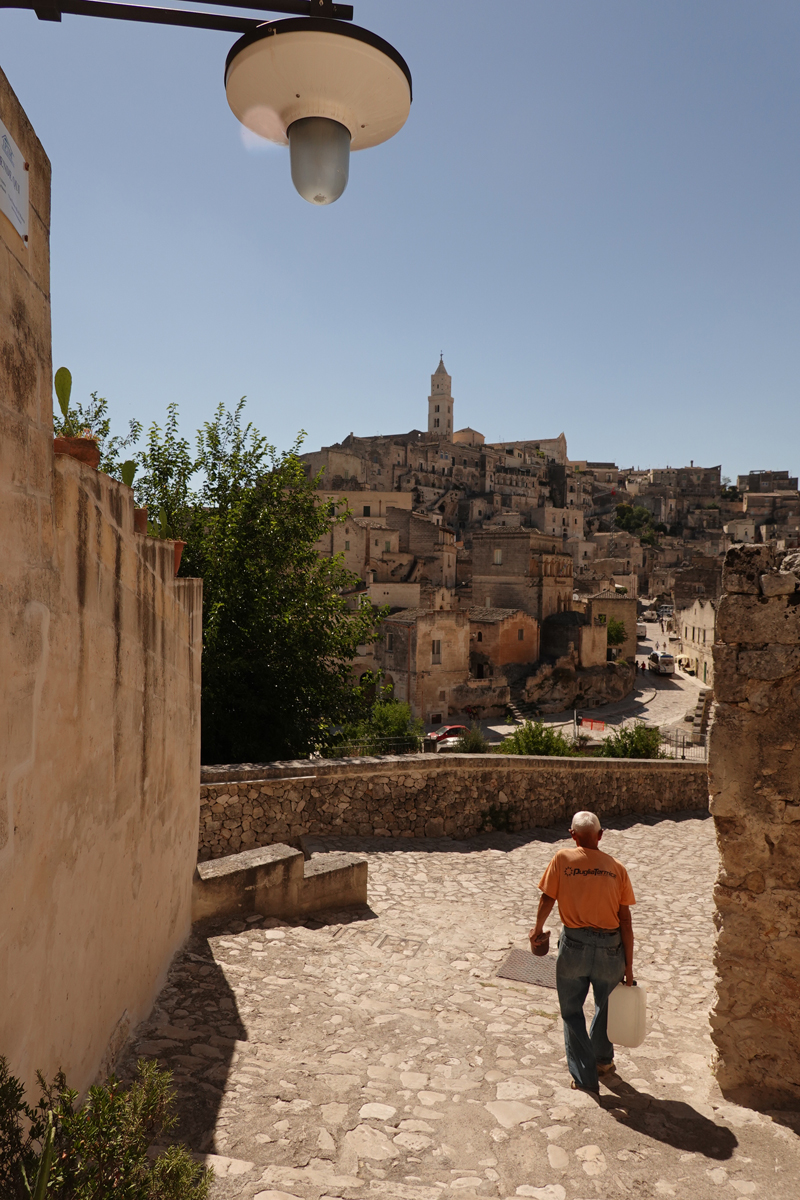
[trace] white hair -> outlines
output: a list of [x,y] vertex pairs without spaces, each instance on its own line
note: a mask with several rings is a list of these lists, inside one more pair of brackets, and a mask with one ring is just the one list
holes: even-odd
[[580,811],[573,816],[571,824],[571,830],[578,832],[590,831],[599,832],[601,828],[601,824],[596,814],[588,811]]

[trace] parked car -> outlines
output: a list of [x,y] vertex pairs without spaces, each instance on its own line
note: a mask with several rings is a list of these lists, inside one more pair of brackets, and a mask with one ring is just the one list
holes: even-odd
[[654,651],[649,656],[647,661],[648,669],[659,674],[668,675],[674,674],[675,668],[675,660],[672,654],[665,652]]
[[462,736],[468,732],[467,727],[463,725],[448,725],[428,735],[429,739],[436,744],[436,750],[439,751],[455,748]]
[[647,638],[647,629],[646,624],[642,621],[637,621],[636,632],[637,638]]
[[644,622],[658,622],[659,618],[657,613],[653,608],[644,612],[643,617]]

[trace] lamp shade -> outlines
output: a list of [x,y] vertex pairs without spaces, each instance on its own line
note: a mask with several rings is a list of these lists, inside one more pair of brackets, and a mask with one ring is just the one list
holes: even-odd
[[384,143],[401,129],[409,114],[412,96],[411,73],[395,48],[371,32],[346,22],[316,18],[298,18],[264,23],[240,38],[228,54],[225,73],[226,96],[233,113],[245,126],[263,138],[282,145],[289,144],[289,127],[310,117],[325,118],[349,130],[352,151]]

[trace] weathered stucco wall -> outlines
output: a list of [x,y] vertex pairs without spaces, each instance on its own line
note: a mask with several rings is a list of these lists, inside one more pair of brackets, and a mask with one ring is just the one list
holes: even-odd
[[206,767],[202,773],[199,860],[312,834],[406,837],[443,836],[468,838],[482,829],[501,828],[514,830],[550,825],[567,819],[577,810],[590,808],[603,818],[630,813],[666,813],[708,807],[706,765],[675,761],[591,760],[488,755],[455,755],[447,754],[341,762],[305,762],[234,767]]
[[0,72],[0,116],[30,163],[31,225],[28,245],[0,215],[0,783],[0,1052],[31,1088],[37,1067],[49,1075],[63,1066],[73,1087],[82,1090],[95,1078],[129,1030],[148,1013],[172,957],[189,929],[198,822],[201,583],[174,579],[173,545],[134,535],[132,491],[68,457],[53,454],[48,245],[50,167],[47,159],[4,76]]
[[716,891],[718,935],[716,960],[720,979],[711,1030],[718,1049],[718,1079],[723,1088],[753,1103],[796,1107],[800,1098],[800,851],[800,554],[785,557],[764,545],[736,547],[727,553],[714,650],[715,691],[718,703],[709,746],[710,806],[716,824],[721,865]]

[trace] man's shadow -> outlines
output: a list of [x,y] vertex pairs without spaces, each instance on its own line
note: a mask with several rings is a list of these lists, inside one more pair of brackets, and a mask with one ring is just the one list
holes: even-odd
[[602,1107],[622,1125],[652,1139],[663,1142],[685,1152],[699,1153],[710,1159],[721,1160],[730,1159],[739,1142],[729,1127],[716,1124],[683,1101],[658,1099],[645,1092],[639,1091],[617,1076],[602,1079],[604,1084],[613,1093],[615,1098],[605,1097],[601,1100]]

